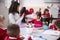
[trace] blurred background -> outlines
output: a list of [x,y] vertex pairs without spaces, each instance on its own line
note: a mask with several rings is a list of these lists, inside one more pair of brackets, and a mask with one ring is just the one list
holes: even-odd
[[5,21],[5,26],[4,24],[5,28],[8,24],[8,10],[10,6],[11,2],[12,1],[18,1],[20,4],[20,10],[22,6],[23,7],[26,7],[27,9],[32,8],[34,8],[35,13],[39,8],[41,8],[43,12],[44,8],[50,7],[49,10],[51,14],[51,16],[52,14],[54,18],[58,18],[59,16],[59,12],[58,12],[60,4],[60,0],[4,0],[0,0],[0,14],[4,15],[6,20]]

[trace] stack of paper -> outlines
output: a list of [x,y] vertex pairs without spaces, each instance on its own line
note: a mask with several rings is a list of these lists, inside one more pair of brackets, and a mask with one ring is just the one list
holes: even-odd
[[47,31],[43,32],[43,34],[54,35],[59,36],[60,35],[60,31],[54,30],[45,30]]

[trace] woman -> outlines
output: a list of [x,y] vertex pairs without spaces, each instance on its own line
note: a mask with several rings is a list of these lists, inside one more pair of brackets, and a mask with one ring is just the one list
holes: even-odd
[[23,19],[24,15],[24,14],[20,17],[19,13],[19,9],[20,5],[18,2],[13,2],[10,7],[9,10],[9,23],[12,24],[20,24],[22,19]]

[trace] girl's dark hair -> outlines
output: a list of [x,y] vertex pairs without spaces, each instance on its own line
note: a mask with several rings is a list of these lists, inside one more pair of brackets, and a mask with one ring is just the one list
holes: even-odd
[[22,15],[25,11],[26,13],[26,7],[23,7],[20,11],[20,15]]
[[13,13],[19,13],[17,9],[20,4],[19,3],[15,1],[15,2],[12,3],[9,9],[9,13],[15,14]]
[[38,12],[36,12],[36,15],[40,17],[39,18],[41,17],[40,13]]
[[[40,14],[40,13],[37,12],[36,15],[38,16],[41,21],[43,20]],[[41,18],[42,19],[40,19],[40,18]]]
[[50,10],[46,9],[45,8],[44,13],[46,13],[46,11],[50,12],[48,11]]

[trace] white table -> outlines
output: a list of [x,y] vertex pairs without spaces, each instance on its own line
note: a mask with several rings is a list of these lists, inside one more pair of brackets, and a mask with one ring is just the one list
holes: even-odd
[[[46,34],[42,34],[45,30],[37,30],[37,29],[33,29],[33,28],[20,28],[21,31],[21,35],[24,36],[25,38],[24,40],[27,40],[27,39],[29,36],[32,36],[33,39],[35,39],[37,36],[42,36],[48,40],[55,40],[60,37],[59,36],[47,35]],[[32,32],[33,32],[33,33]],[[32,33],[32,34],[31,33]],[[31,34],[31,35],[30,35]]]

